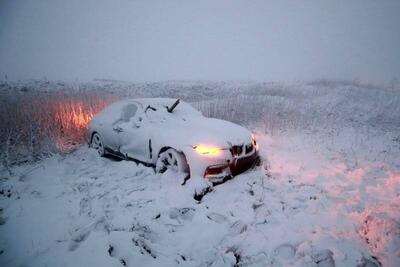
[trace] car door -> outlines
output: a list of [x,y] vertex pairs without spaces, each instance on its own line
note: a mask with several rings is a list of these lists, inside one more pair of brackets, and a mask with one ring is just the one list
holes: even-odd
[[121,121],[121,113],[122,107],[117,103],[111,105],[101,112],[98,118],[93,122],[95,123],[94,130],[95,131],[100,133],[102,137],[105,146],[113,151],[119,151],[119,141],[115,131],[115,122]]
[[122,108],[121,119],[113,125],[113,130],[119,145],[118,151],[124,155],[141,161],[147,162],[149,155],[149,145],[147,141],[146,132],[143,126],[145,122],[143,119],[143,115],[140,106],[135,103],[131,103]]

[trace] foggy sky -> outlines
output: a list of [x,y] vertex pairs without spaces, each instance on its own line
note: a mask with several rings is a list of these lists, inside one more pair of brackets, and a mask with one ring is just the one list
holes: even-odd
[[184,80],[310,80],[323,78],[332,79],[357,79],[374,82],[386,82],[395,77],[400,78],[400,0],[359,0],[257,1],[179,1],[89,0],[45,0],[39,1],[0,0],[0,81],[7,74],[9,80],[21,79],[80,80],[89,80],[93,78],[103,78],[136,81]]

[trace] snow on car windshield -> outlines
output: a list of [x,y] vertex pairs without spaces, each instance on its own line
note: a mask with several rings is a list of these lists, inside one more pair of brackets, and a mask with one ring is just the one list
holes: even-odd
[[149,103],[142,102],[144,111],[148,120],[156,122],[154,121],[160,122],[168,120],[176,120],[176,119],[185,121],[193,117],[198,117],[203,116],[201,112],[195,109],[190,105],[182,101],[178,104],[172,112],[168,112],[168,107],[172,106],[176,100],[172,99],[161,101]]

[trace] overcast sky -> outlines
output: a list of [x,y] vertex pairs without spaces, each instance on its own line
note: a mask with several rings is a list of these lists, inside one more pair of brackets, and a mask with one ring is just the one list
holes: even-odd
[[261,1],[219,1],[215,0],[201,1],[175,0],[171,1],[99,0],[45,0],[39,1],[0,0],[0,80],[7,74],[9,80],[47,77],[51,80],[89,80],[93,78],[102,78],[137,81],[184,80],[243,80],[286,81],[321,79],[357,79],[375,82],[388,82],[394,77],[400,78],[400,0],[357,0]]

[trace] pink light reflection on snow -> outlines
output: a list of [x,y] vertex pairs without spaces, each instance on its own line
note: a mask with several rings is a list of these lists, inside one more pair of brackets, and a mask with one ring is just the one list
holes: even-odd
[[306,184],[316,186],[322,189],[328,200],[324,205],[328,209],[333,221],[338,223],[337,231],[341,232],[340,228],[343,223],[353,223],[355,232],[368,250],[383,263],[400,262],[400,172],[382,162],[377,161],[371,162],[360,160],[352,164],[340,155],[335,155],[335,159],[329,160],[324,157],[318,157],[311,148],[307,152],[304,148],[296,149],[296,142],[290,141],[293,145],[288,149],[284,139],[277,141],[270,137],[265,137],[263,145],[270,148],[261,147],[260,152],[270,161],[270,170],[273,176],[285,187],[289,177],[296,184]]

